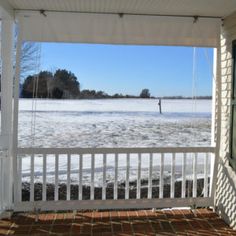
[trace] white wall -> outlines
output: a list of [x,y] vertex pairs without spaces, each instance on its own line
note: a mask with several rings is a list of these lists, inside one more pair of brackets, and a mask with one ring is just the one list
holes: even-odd
[[232,227],[236,228],[236,172],[229,165],[230,137],[230,130],[231,96],[232,70],[232,41],[236,39],[236,13],[235,13],[225,19],[222,29],[221,36],[221,90],[222,88],[221,97],[221,138],[220,155],[218,169],[216,191],[216,209],[219,215]]

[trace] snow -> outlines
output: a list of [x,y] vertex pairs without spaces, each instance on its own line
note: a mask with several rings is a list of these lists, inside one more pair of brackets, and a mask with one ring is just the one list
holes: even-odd
[[[93,112],[158,112],[158,99],[96,99],[86,100],[88,99],[80,100],[63,100],[41,99],[36,99],[37,107],[37,111],[60,111]],[[196,110],[197,113],[211,113],[211,100],[197,100],[197,101],[189,99],[162,99],[162,107],[163,113],[187,113],[192,112]],[[32,99],[20,99],[19,109],[22,111],[32,111]]]
[[[92,100],[54,100],[38,99],[34,101],[30,99],[20,99],[19,106],[19,147],[89,147],[93,148],[98,147],[152,147],[185,146],[209,146],[211,135],[211,100],[199,100],[195,101],[182,99],[180,100],[162,100],[162,108],[163,114],[159,114],[158,100],[154,99],[114,99]],[[95,177],[97,186],[102,182],[102,156],[96,155],[95,168]],[[60,180],[63,181],[66,179],[67,160],[66,156],[60,155],[59,166]],[[47,159],[47,171],[48,181],[53,181],[55,158],[53,156]],[[84,181],[88,182],[90,177],[91,163],[91,156],[84,157]],[[107,175],[110,182],[114,177],[114,155],[108,155],[107,160],[108,171]],[[72,181],[77,181],[78,173],[79,160],[78,156],[73,156],[71,165],[72,171]],[[123,180],[125,175],[125,165],[126,161],[125,156],[119,155],[119,181]],[[142,177],[146,178],[148,173],[149,159],[146,153],[142,155]],[[42,167],[42,157],[40,156],[35,159],[36,180],[41,179]],[[137,175],[137,157],[131,154],[131,179],[135,179]],[[23,160],[23,177],[29,178],[30,170],[30,158],[26,156]],[[166,155],[165,159],[166,165],[166,177],[170,172],[170,156]],[[159,156],[154,157],[154,168],[158,174]],[[181,159],[176,159],[177,166],[181,166]],[[36,112],[32,113],[32,105],[36,108]],[[189,166],[193,159],[189,158]],[[35,127],[33,124],[35,118]],[[203,160],[198,163],[203,163]]]

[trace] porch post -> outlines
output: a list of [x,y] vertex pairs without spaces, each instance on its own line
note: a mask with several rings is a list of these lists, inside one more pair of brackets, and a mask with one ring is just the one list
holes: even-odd
[[211,176],[210,191],[210,195],[212,199],[212,201],[215,207],[215,195],[217,179],[218,166],[220,151],[220,147],[221,125],[221,64],[220,60],[221,56],[220,51],[221,53],[220,46],[220,35],[219,37],[219,42],[218,47],[214,49],[213,74],[214,72],[213,87],[213,96],[212,100],[213,100],[212,104],[214,113],[212,117],[214,120],[212,124],[212,144],[215,148],[215,158],[211,158]]
[[15,76],[14,89],[14,102],[13,123],[13,167],[14,187],[14,203],[19,202],[21,199],[21,186],[18,185],[22,181],[18,181],[19,173],[21,169],[19,165],[17,157],[18,141],[18,122],[19,102],[19,92],[20,72],[21,56],[22,36],[22,31],[21,33],[22,25],[20,19],[18,19],[18,33],[17,37],[16,54]]
[[2,27],[1,32],[2,40],[1,45],[2,67],[1,90],[1,141],[0,145],[2,150],[4,150],[2,154],[5,155],[3,163],[3,187],[4,191],[3,196],[4,208],[12,208],[12,189],[13,183],[12,160],[12,127],[13,97],[13,31],[14,21],[12,17],[9,16],[2,19]]
[[216,100],[217,98],[216,93],[217,75],[217,50],[215,47],[213,50],[213,64],[212,87],[212,113],[211,120],[212,118],[211,125],[211,146],[215,147],[216,145],[216,131],[217,111],[217,105],[216,107],[217,102]]

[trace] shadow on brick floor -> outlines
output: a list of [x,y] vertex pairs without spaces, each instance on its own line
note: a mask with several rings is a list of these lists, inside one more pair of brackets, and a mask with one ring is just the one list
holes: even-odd
[[233,230],[222,220],[215,213],[208,209],[198,209],[193,212],[190,210],[182,209],[162,210],[153,211],[149,210],[117,211],[79,211],[74,214],[72,212],[54,213],[49,212],[39,214],[37,223],[35,214],[16,214],[9,220],[0,220],[0,235],[85,235],[97,235],[106,236],[121,235],[119,236],[134,235],[140,236],[149,235],[203,235],[207,236],[214,235],[236,235],[236,231]]

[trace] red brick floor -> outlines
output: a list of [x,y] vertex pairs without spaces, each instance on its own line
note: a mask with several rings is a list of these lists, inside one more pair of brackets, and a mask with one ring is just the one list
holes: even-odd
[[197,209],[194,213],[189,210],[178,210],[158,210],[154,212],[150,210],[122,211],[95,211],[70,213],[42,213],[39,215],[38,222],[35,221],[36,216],[33,214],[18,214],[13,216],[11,220],[0,220],[0,235],[85,235],[101,235],[106,236],[111,235],[124,236],[133,235],[137,236],[152,235],[202,235],[206,236],[217,235],[236,235],[236,231],[232,230],[229,226],[214,213],[210,210],[206,209]]

